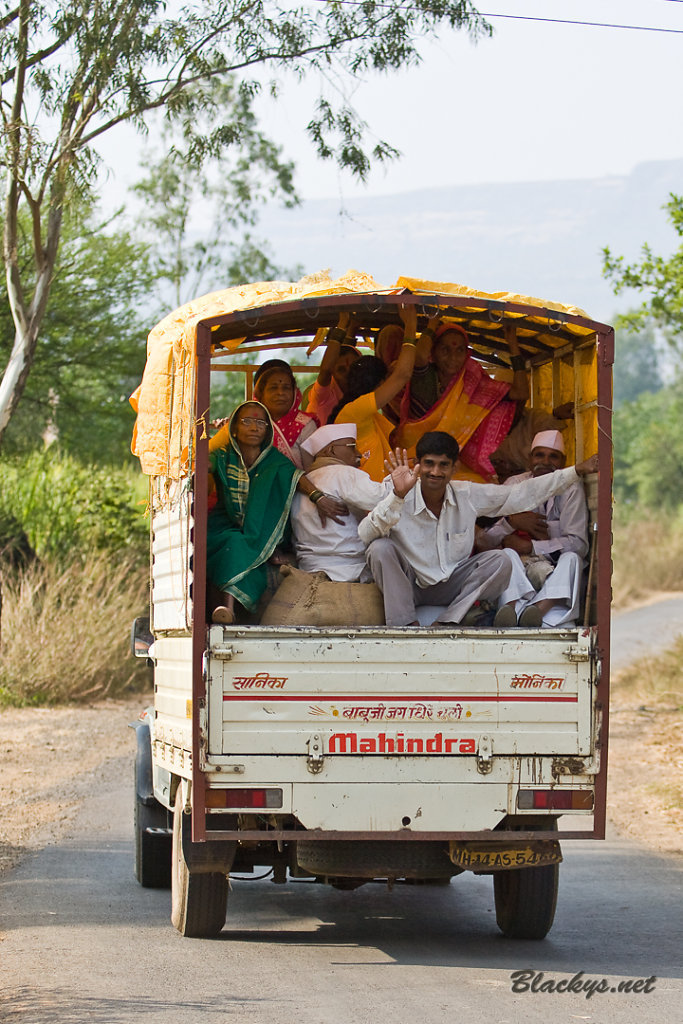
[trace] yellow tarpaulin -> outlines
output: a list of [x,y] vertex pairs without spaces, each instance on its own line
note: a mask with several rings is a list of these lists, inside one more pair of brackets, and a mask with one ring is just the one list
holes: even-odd
[[[402,277],[390,288],[380,285],[368,274],[353,270],[333,281],[325,271],[304,278],[298,282],[261,282],[213,292],[193,300],[171,313],[152,329],[148,337],[146,366],[141,384],[130,399],[137,416],[131,449],[139,459],[143,473],[178,479],[187,472],[189,444],[193,422],[194,380],[196,329],[200,322],[214,316],[286,301],[335,294],[391,293],[406,288],[416,294],[444,294],[510,302],[585,317],[585,313],[576,308],[509,293],[487,293],[473,290],[461,285]],[[566,329],[579,335],[591,333],[588,329],[567,324]],[[234,351],[244,339],[237,339],[226,344],[226,351]]]

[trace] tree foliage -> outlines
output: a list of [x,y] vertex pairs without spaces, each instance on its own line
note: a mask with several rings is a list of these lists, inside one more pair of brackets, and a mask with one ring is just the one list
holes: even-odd
[[[338,88],[336,101],[321,96],[307,129],[320,158],[331,159],[363,178],[373,161],[383,161],[395,153],[387,142],[368,143],[366,127],[345,98],[343,83],[364,73],[388,71],[418,62],[418,39],[445,24],[467,29],[474,38],[491,31],[468,0],[419,0],[409,5],[396,0],[364,0],[360,3],[325,2],[284,7],[268,0],[199,0],[170,14],[160,0],[19,0],[15,4],[4,1],[0,7],[0,106],[3,134],[1,159],[6,173],[3,250],[9,302],[17,334],[0,386],[0,438],[5,431],[31,370],[54,275],[64,213],[76,198],[93,188],[97,174],[96,140],[125,121],[144,130],[147,113],[158,109],[181,121],[192,118],[192,89],[200,82],[233,80],[246,109],[264,84],[276,95],[278,75],[288,71],[300,77],[314,71]],[[243,142],[244,128],[241,122],[220,118],[195,143],[202,155],[216,155]],[[28,267],[20,262],[18,242],[22,207],[31,219],[32,260]]]
[[[139,381],[145,362],[145,339],[150,325],[161,311],[150,304],[153,276],[148,248],[114,223],[103,223],[90,207],[74,207],[65,221],[62,242],[56,263],[50,301],[37,344],[34,368],[6,435],[4,448],[7,453],[23,453],[39,447],[46,432],[58,438],[60,448],[85,460],[121,464],[129,455],[130,438],[134,417],[127,398]],[[4,290],[0,287],[0,352],[6,359],[12,347],[14,330]],[[30,260],[30,241],[23,230],[19,235],[19,260]]]
[[25,532],[39,557],[53,559],[64,563],[85,559],[95,551],[105,551],[143,558],[147,551],[149,526],[145,513],[147,502],[146,482],[133,466],[114,468],[89,464],[60,451],[56,445],[46,451],[37,451],[22,459],[4,458],[0,461],[0,514],[13,516]]
[[[176,307],[194,296],[225,285],[290,276],[290,272],[275,265],[268,254],[266,243],[255,240],[250,233],[257,223],[260,204],[269,199],[278,199],[290,207],[298,202],[293,183],[294,164],[283,160],[280,149],[262,134],[251,106],[236,86],[234,78],[227,81],[215,80],[189,88],[186,98],[192,115],[167,123],[161,139],[165,153],[161,160],[148,162],[149,172],[133,189],[143,201],[138,223],[154,241],[152,254],[155,274],[161,286],[172,287]],[[203,144],[217,121],[222,118],[242,125],[240,146],[208,154]]]
[[659,367],[659,360],[653,326],[648,326],[637,332],[618,330],[615,337],[615,356],[613,372],[614,398],[615,408],[624,402],[631,402],[644,392],[658,392],[663,385]]
[[640,307],[620,318],[620,322],[632,329],[639,329],[652,323],[661,330],[675,348],[680,349],[680,343],[683,332],[683,196],[672,193],[664,207],[673,228],[681,241],[678,247],[670,257],[657,256],[648,244],[644,244],[641,249],[641,260],[628,264],[622,256],[614,257],[609,248],[603,249],[603,274],[611,283],[616,295],[629,288],[647,293]]
[[682,503],[680,482],[683,477],[683,434],[679,426],[683,420],[683,382],[679,382],[655,393],[643,393],[634,401],[624,403],[615,411],[613,423],[614,451],[614,489],[616,500],[637,510],[676,510]]

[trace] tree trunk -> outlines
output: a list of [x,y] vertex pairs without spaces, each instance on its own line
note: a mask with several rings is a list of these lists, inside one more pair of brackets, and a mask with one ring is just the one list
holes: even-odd
[[44,267],[38,279],[34,295],[27,316],[20,297],[12,294],[13,286],[12,275],[8,274],[8,289],[15,326],[15,338],[13,348],[0,383],[0,444],[10,420],[23,393],[34,360],[39,333],[46,310],[51,285],[54,262],[54,255],[49,265]]
[[38,334],[38,325],[31,324],[27,331],[17,327],[13,348],[0,384],[0,444],[8,424],[21,397],[32,365],[35,352]]
[[0,446],[9,422],[23,393],[34,360],[38,338],[48,303],[61,232],[62,211],[61,206],[52,206],[49,215],[46,247],[38,254],[40,261],[40,269],[30,307],[26,310],[17,263],[16,238],[5,238],[8,298],[15,326],[15,338],[12,351],[0,383]]

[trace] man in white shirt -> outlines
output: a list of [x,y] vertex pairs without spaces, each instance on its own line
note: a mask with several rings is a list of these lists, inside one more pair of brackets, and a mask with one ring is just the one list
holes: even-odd
[[446,605],[435,624],[476,624],[468,614],[476,601],[498,599],[510,582],[512,566],[504,551],[486,551],[472,556],[477,516],[507,515],[533,507],[570,487],[582,475],[597,471],[596,455],[581,465],[507,486],[450,481],[459,452],[457,443],[449,434],[437,431],[426,433],[419,441],[416,450],[418,462],[411,471],[404,453],[392,475],[393,489],[361,522],[358,529],[361,540],[368,545],[367,559],[373,578],[383,592],[387,626],[418,625],[416,605]]
[[[359,581],[370,582],[370,574],[366,566],[365,547],[358,534],[358,524],[361,518],[381,500],[387,492],[387,486],[372,480],[367,473],[357,468],[362,458],[356,447],[357,429],[355,424],[344,423],[326,425],[318,429],[302,443],[302,449],[315,460],[307,471],[307,476],[316,489],[310,497],[296,493],[292,506],[291,516],[298,567],[307,572],[323,571],[333,581]],[[338,498],[348,506],[349,514],[342,522],[329,518],[323,530],[313,501],[319,491]]]
[[[515,565],[518,561],[514,553],[522,557],[528,580],[514,570],[510,584],[500,597],[501,607],[508,605],[508,615],[498,615],[508,625],[513,625],[524,616],[531,625],[531,613],[535,612],[535,624],[550,626],[567,625],[576,621],[579,616],[583,567],[588,550],[588,514],[582,481],[578,480],[565,491],[536,504],[531,510],[502,518],[486,531],[486,542],[505,549]],[[536,433],[532,441],[528,472],[507,478],[505,486],[554,474],[563,469],[566,459],[563,437],[559,430],[547,430]]]

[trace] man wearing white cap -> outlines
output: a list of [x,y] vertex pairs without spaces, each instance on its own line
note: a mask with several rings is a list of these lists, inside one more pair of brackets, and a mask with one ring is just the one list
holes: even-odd
[[[562,493],[550,498],[533,510],[509,516],[499,521],[487,531],[487,542],[506,549],[513,564],[513,572],[510,584],[500,597],[500,608],[508,608],[509,625],[533,626],[542,624],[547,627],[566,625],[579,619],[583,566],[588,550],[588,515],[582,481],[578,480]],[[505,481],[505,486],[552,473],[563,468],[566,461],[563,434],[557,430],[546,430],[536,434],[532,442],[528,472],[512,477]],[[520,571],[520,559],[525,563],[525,576]]]
[[[362,458],[356,447],[357,430],[355,423],[327,424],[310,435],[300,446],[314,461],[307,471],[307,476],[316,489],[309,497],[299,494],[295,495],[291,515],[298,566],[306,572],[323,571],[333,581],[366,581],[371,579],[365,563],[365,546],[358,536],[358,521],[387,494],[387,486],[371,479],[367,473],[357,468]],[[329,519],[323,530],[314,505],[317,493],[337,497],[348,506],[350,513],[342,523]]]

